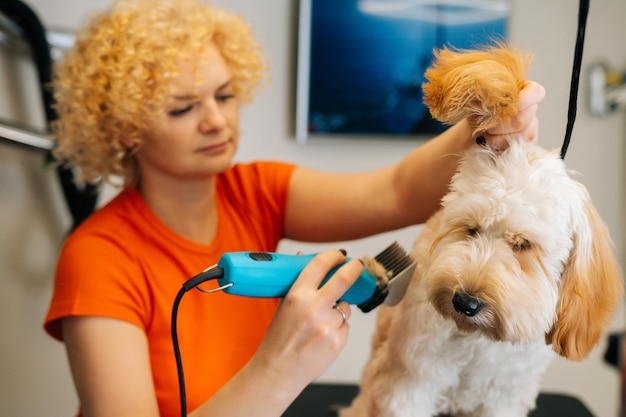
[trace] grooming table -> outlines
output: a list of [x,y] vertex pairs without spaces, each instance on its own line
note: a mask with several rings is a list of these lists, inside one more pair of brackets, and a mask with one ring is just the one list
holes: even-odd
[[[336,416],[337,407],[348,405],[358,392],[358,386],[345,384],[316,384],[309,385],[286,411],[282,417],[329,417]],[[537,400],[537,408],[529,414],[529,417],[552,417],[556,416],[579,417],[594,417],[584,404],[574,397],[560,394],[546,393],[541,393]]]

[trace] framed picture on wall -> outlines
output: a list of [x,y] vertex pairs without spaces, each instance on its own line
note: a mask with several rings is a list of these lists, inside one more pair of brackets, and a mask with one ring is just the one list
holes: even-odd
[[472,48],[506,39],[511,0],[300,0],[297,94],[296,103],[296,140],[303,143],[312,135],[433,135],[445,129],[440,123],[433,120],[422,101],[421,85],[424,81],[424,73],[432,61],[433,49],[445,46],[456,48]]

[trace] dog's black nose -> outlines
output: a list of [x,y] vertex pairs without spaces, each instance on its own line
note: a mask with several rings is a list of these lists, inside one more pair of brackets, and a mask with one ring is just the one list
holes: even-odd
[[464,292],[459,291],[454,293],[453,300],[453,304],[456,311],[465,315],[469,317],[473,317],[482,309],[483,305],[478,299]]

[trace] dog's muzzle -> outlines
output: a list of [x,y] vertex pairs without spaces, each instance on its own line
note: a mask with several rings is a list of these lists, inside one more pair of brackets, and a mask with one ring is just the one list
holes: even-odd
[[462,291],[458,291],[454,293],[452,301],[454,307],[456,311],[469,317],[473,317],[482,309],[483,305],[478,299]]

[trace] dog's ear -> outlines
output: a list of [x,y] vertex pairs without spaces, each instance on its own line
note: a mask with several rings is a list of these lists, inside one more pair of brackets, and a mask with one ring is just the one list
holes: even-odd
[[547,342],[552,344],[553,350],[563,357],[577,361],[586,358],[601,336],[623,294],[623,284],[620,270],[608,230],[594,207],[588,202],[586,209],[586,220],[583,225],[575,226],[574,246],[562,277],[560,298],[557,307],[556,321],[546,338]]
[[474,134],[482,132],[509,120],[518,113],[518,103],[519,93],[526,84],[525,75],[531,61],[531,55],[505,44],[496,44],[495,46],[481,50],[468,50],[455,51],[445,48],[434,51],[434,60],[432,65],[425,73],[426,82],[422,84],[424,102],[435,119],[447,124],[454,124],[467,117]]

